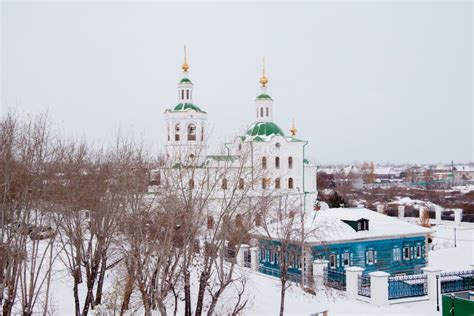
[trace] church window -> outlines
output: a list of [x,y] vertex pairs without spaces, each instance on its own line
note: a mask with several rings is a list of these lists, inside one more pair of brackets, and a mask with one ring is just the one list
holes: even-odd
[[184,90],[181,90],[181,99],[184,100]]
[[263,178],[262,181],[262,189],[267,189],[269,181],[268,178]]
[[278,169],[280,168],[280,159],[281,158],[277,157],[275,159],[275,168]]
[[241,178],[240,177],[239,182],[238,188],[240,189],[244,189],[244,180],[245,179]]
[[293,180],[294,179],[290,177],[288,180],[288,187],[289,189],[293,189],[293,184],[294,186]]
[[280,189],[280,178],[276,178],[275,181],[275,189]]
[[180,125],[179,123],[175,125],[175,141],[179,141],[180,139]]
[[194,189],[195,185],[194,179],[190,179],[189,182],[189,189]]
[[222,189],[227,190],[228,186],[228,180],[225,178],[223,178],[222,181]]
[[270,108],[266,107],[266,115],[268,118],[269,114],[269,109]]
[[262,169],[266,169],[267,167],[267,159],[266,157],[262,157]]
[[291,169],[293,168],[293,159],[290,155],[290,157],[288,157],[288,168]]
[[257,226],[261,226],[262,224],[262,215],[259,213],[257,213],[255,219],[255,225]]
[[190,97],[189,90],[186,90],[186,98],[189,99]]
[[204,126],[201,126],[201,140],[203,143],[204,139]]
[[213,216],[208,216],[207,221],[207,228],[209,229],[213,229],[214,227],[214,220]]
[[263,107],[261,107],[260,110],[260,116],[263,117]]
[[188,141],[195,141],[196,139],[196,126],[192,123],[188,125]]

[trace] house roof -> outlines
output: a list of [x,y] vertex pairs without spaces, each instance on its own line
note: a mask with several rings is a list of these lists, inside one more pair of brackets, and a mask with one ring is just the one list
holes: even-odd
[[[364,208],[333,208],[315,212],[307,213],[304,218],[305,232],[309,234],[306,242],[313,244],[336,243],[370,240],[398,238],[407,236],[426,235],[434,230],[413,224]],[[348,224],[343,221],[357,221],[361,219],[367,219],[369,222],[369,230],[356,231]],[[294,228],[301,227],[301,218],[295,214]],[[269,231],[275,232],[275,236],[271,237],[277,237],[278,227],[269,227]],[[265,235],[263,229],[259,229],[257,235]],[[295,239],[299,239],[299,233],[295,233]]]

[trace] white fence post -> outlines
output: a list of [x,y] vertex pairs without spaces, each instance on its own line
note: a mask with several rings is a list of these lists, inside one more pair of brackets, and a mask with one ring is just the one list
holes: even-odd
[[[437,268],[429,267],[425,267],[420,269],[424,272],[423,273],[427,275],[427,284],[428,296],[430,300],[435,301],[437,296],[437,280],[436,276],[439,275],[442,270]],[[440,291],[440,286],[438,290]]]
[[329,261],[324,259],[317,259],[313,261],[313,275],[316,277],[322,277],[324,273],[324,267],[327,267],[327,265]]
[[460,224],[461,223],[463,210],[461,209],[453,209],[454,213],[454,221],[456,224]]
[[437,223],[437,224],[441,223],[441,218],[443,209],[440,207],[436,207],[435,210],[435,223]]
[[361,276],[364,270],[364,269],[360,267],[354,266],[350,267],[346,267],[345,269],[346,273],[346,296],[350,299],[356,299],[358,294],[358,278],[360,274]]
[[377,271],[369,273],[371,285],[371,304],[378,306],[386,306],[389,304],[388,295],[389,295],[388,290],[388,278],[391,274],[381,271]]
[[424,213],[427,211],[426,208],[427,207],[423,207],[423,206],[419,208],[419,220],[421,224],[422,222]]
[[252,247],[250,248],[251,260],[251,269],[255,271],[259,271],[258,253],[258,247]]
[[398,208],[398,219],[402,219],[400,220],[404,219],[405,215],[404,217],[405,206],[401,205],[399,205]]
[[244,254],[245,256],[245,251],[248,251],[250,245],[242,244],[236,256],[236,261],[237,265],[244,267],[245,263],[244,260],[245,262]]

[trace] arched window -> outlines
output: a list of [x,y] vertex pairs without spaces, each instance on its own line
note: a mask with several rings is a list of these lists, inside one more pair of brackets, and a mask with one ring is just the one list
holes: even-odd
[[175,126],[175,141],[179,141],[180,139],[180,125],[178,122]]
[[241,178],[240,177],[239,182],[238,188],[240,189],[244,189],[244,180],[245,179]]
[[184,100],[184,90],[181,90],[181,99]]
[[195,185],[194,179],[190,179],[189,182],[189,189],[194,189]]
[[257,226],[261,226],[262,222],[262,217],[260,213],[257,213],[255,219],[255,225]]
[[280,168],[280,159],[279,157],[275,157],[275,168],[278,169]]
[[267,159],[266,157],[262,157],[262,169],[266,169],[267,167]]
[[266,107],[266,115],[268,118],[269,114],[269,109],[270,108]]
[[203,143],[204,139],[204,126],[201,126],[201,140]]
[[243,221],[242,216],[241,214],[237,214],[235,218],[235,223],[237,227],[243,227]]
[[222,183],[222,189],[227,190],[228,184],[228,182],[226,178],[223,178]]
[[280,178],[276,178],[275,181],[275,189],[280,189]]
[[190,97],[189,90],[186,90],[186,98],[189,99]]
[[294,218],[294,211],[290,211],[289,214],[289,218]]
[[259,116],[259,111],[257,107],[257,119]]
[[260,116],[263,117],[263,107],[261,107],[260,110]]
[[263,178],[262,181],[262,189],[267,189],[269,180],[267,179],[269,178]]
[[209,229],[213,229],[214,227],[214,220],[213,216],[208,216],[207,221],[207,228]]
[[188,125],[188,141],[195,141],[196,139],[196,126],[192,123]]
[[293,159],[290,155],[290,157],[288,157],[288,168],[291,169],[293,168]]
[[289,189],[293,189],[294,184],[293,182],[293,178],[290,177],[288,180],[288,187]]

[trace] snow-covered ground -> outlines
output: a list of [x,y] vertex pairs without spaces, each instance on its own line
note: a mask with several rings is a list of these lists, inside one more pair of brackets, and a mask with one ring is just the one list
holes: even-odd
[[[441,315],[436,309],[435,302],[427,301],[392,305],[385,307],[376,307],[364,302],[346,299],[342,293],[333,289],[317,291],[316,296],[303,292],[297,285],[293,285],[287,290],[285,309],[285,315],[307,315],[328,309],[331,315]],[[469,264],[474,263],[474,224],[463,223],[462,226],[456,226],[451,222],[446,222],[435,227],[434,238],[432,246],[433,250],[429,251],[429,265],[440,268],[446,271],[456,271],[474,268]],[[240,272],[247,277],[247,294],[249,301],[242,315],[275,315],[279,313],[280,289],[279,279],[268,276],[243,268]],[[74,315],[71,281],[70,277],[66,272],[54,274],[52,290],[54,311],[58,315]],[[217,315],[227,315],[235,299],[235,290],[231,287],[224,293],[216,311]],[[107,287],[106,296],[112,293],[111,285],[114,278],[120,278],[120,274],[116,275],[109,274],[106,281]],[[80,295],[83,299],[85,295],[85,288],[83,284]],[[197,280],[193,280],[193,292],[197,287]],[[456,247],[454,247],[454,231],[456,227]],[[182,313],[184,306],[180,306],[178,314]],[[62,264],[58,261],[55,267],[60,268]]]

